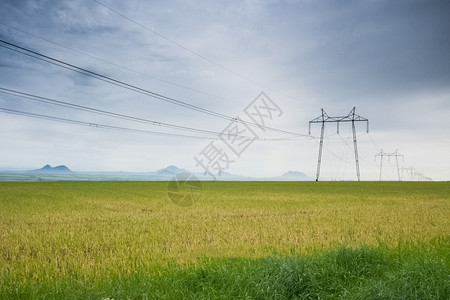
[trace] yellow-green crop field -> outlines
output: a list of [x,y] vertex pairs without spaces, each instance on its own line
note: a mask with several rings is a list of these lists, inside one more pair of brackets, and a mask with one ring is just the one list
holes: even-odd
[[[152,298],[183,299],[239,298],[243,299],[350,298],[387,298],[428,295],[432,299],[447,299],[450,294],[450,182],[202,182],[202,196],[193,206],[181,207],[174,204],[167,198],[167,182],[45,182],[23,183],[0,183],[0,298],[32,298],[45,299],[86,298],[143,299]],[[345,268],[333,280],[331,273],[342,267],[342,256]],[[420,281],[426,283],[422,288],[410,289]],[[369,270],[367,274],[354,273],[355,270]],[[300,281],[311,283],[301,289]],[[278,274],[288,266],[291,271]],[[417,281],[408,282],[415,276],[419,276]],[[408,269],[417,264],[417,269]]]

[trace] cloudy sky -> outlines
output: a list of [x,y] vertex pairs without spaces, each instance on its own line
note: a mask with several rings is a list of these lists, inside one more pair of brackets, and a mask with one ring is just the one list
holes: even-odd
[[[167,102],[19,53],[15,46],[0,43],[0,141],[0,169],[25,169],[64,164],[77,171],[152,171],[172,164],[197,172],[204,170],[195,162],[214,147],[227,155],[230,165],[224,166],[224,155],[219,163],[230,173],[254,176],[276,176],[290,170],[302,171],[311,176],[315,176],[320,124],[312,125],[312,139],[292,134],[308,134],[308,122],[320,115],[322,107],[330,116],[344,116],[355,106],[357,114],[370,120],[370,133],[362,122],[356,126],[362,180],[377,180],[379,175],[379,161],[373,156],[379,151],[398,152],[404,155],[404,165],[436,180],[450,180],[450,125],[450,1],[335,1],[279,0],[257,1],[152,1],[82,0],[73,1],[29,0],[1,0],[0,5],[0,34],[1,40],[199,108],[251,122],[245,110],[255,104],[254,100],[262,90],[280,110],[270,118],[265,118],[266,126],[290,132],[284,133],[252,127],[255,135],[264,140],[251,143],[237,155],[221,140],[184,137],[188,136],[218,138],[198,132],[176,130],[73,109],[18,96],[19,92],[148,120],[221,133],[232,125],[231,121]],[[335,124],[328,123],[325,131],[322,176],[336,180],[356,178],[350,123],[342,124],[338,135]],[[89,123],[183,135],[179,136],[163,136],[66,123],[6,113],[5,109]],[[383,178],[396,179],[395,160],[385,158]]]

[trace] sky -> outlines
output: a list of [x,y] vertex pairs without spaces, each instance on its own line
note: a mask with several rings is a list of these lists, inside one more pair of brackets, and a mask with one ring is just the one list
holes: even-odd
[[[404,180],[417,179],[408,168],[435,180],[450,180],[450,33],[450,1],[323,1],[301,0],[194,1],[40,0],[1,0],[0,5],[0,34],[1,40],[177,101],[177,105],[7,49],[5,42],[0,44],[0,169],[35,169],[47,165],[66,165],[74,171],[151,171],[173,165],[196,172],[220,168],[229,173],[250,176],[276,176],[288,171],[299,171],[315,177],[319,146],[320,124],[311,124],[311,137],[307,137],[309,121],[321,115],[322,107],[329,116],[346,116],[355,106],[357,114],[369,120],[369,134],[365,122],[356,122],[357,142],[362,180],[378,180],[380,173],[380,151],[403,154],[398,159]],[[335,123],[325,123],[321,177],[333,180],[356,180],[351,123],[342,123],[338,135]],[[157,122],[146,124],[82,111],[12,95],[11,91],[24,93]],[[396,157],[384,157],[382,179],[397,180]],[[85,126],[6,113],[5,109],[84,122]],[[210,135],[161,127],[162,123],[218,132]],[[165,136],[105,128],[100,125],[182,135]],[[190,109],[186,105],[241,119],[240,123]],[[244,132],[240,139],[226,142],[220,138],[231,129]],[[266,127],[244,125],[264,120]],[[253,121],[250,117],[256,106],[261,108]],[[266,107],[258,96],[263,91]]]

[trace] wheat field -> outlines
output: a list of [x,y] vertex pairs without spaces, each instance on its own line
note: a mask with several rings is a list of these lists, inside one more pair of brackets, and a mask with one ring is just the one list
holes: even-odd
[[[38,287],[52,287],[51,296],[60,295],[54,287],[59,285],[100,286],[111,278],[128,278],[134,274],[144,274],[157,277],[161,272],[199,264],[206,259],[245,259],[255,260],[273,256],[311,255],[343,247],[350,249],[369,247],[376,249],[420,249],[436,250],[441,256],[449,246],[450,226],[450,184],[446,182],[218,182],[202,182],[202,196],[193,206],[181,207],[174,204],[167,197],[167,182],[37,182],[33,183],[0,183],[0,267],[2,284],[0,295],[10,298],[26,295],[39,298],[45,296],[46,291]],[[445,267],[448,273],[449,257],[444,254]]]

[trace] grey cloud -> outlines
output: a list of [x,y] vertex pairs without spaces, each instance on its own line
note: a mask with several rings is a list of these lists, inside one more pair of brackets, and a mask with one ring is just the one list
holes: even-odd
[[[234,75],[212,64],[120,17],[92,1],[43,1],[1,1],[0,6],[1,22],[156,77],[185,85],[223,98],[207,96],[121,69],[0,26],[1,37],[113,77],[210,109],[233,115],[237,114],[263,89],[284,108],[283,125],[288,130],[306,129],[308,121],[318,115],[321,107],[334,114],[345,114],[355,105],[360,114],[371,119],[373,130],[385,133],[385,143],[391,142],[387,136],[411,136],[414,131],[421,135],[428,130],[438,139],[444,136],[442,116],[450,112],[450,36],[447,31],[450,26],[450,1],[277,1],[101,1],[140,23],[161,33],[190,49],[255,81],[263,83],[263,87]],[[87,77],[41,63],[36,63],[0,48],[0,79],[3,85],[20,89],[27,89],[43,96],[52,96],[135,115],[154,117],[196,127],[221,129],[226,123],[108,85]],[[129,147],[147,147],[155,150],[159,160],[152,163],[151,169],[174,163],[172,159],[185,162],[188,169],[197,148],[189,148],[193,153],[180,153],[180,158],[166,155],[174,147],[183,147],[183,141],[154,138],[138,142],[132,137],[125,139]],[[112,160],[125,154],[114,152],[114,134],[100,134],[90,131],[98,145],[95,156],[100,158],[105,152]],[[24,119],[25,124],[37,124],[33,134],[27,133],[27,138],[37,135],[34,143],[39,144],[39,129],[48,134],[45,123]],[[80,138],[72,143],[81,150],[85,149],[84,159],[89,160],[89,145]],[[260,148],[254,152],[266,157],[275,146]],[[449,174],[437,164],[432,169],[443,178]],[[275,170],[284,161],[274,159],[269,169]],[[256,171],[258,158],[253,158],[242,165],[253,165]],[[288,145],[278,144],[285,151],[299,151]],[[63,139],[56,130],[49,139]],[[137,167],[140,163],[137,157],[128,159]],[[82,164],[76,153],[72,155],[74,163]],[[399,147],[409,144],[398,138]],[[416,156],[424,153],[418,144]],[[315,157],[315,153],[305,153],[305,157]],[[64,157],[71,157],[69,148]],[[29,109],[41,109],[30,105]],[[108,164],[104,161],[97,166]]]

